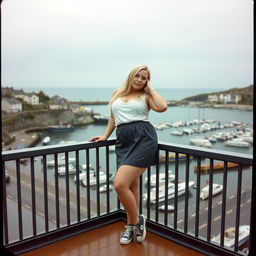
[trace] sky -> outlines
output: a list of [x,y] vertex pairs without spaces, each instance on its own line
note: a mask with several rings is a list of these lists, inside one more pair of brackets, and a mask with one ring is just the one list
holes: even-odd
[[206,88],[227,89],[237,87],[243,87],[253,84],[253,0],[247,0],[110,0],[3,0],[1,4],[1,28],[2,32],[1,45],[1,63],[2,86],[11,86],[19,88],[40,87],[98,87],[115,88],[121,86],[133,67],[142,64],[147,65],[151,71],[151,82],[154,88]]

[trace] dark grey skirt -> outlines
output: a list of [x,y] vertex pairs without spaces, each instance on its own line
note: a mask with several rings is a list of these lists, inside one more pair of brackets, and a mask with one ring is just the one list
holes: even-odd
[[118,169],[121,165],[128,165],[138,167],[142,167],[146,168],[157,163],[158,159],[157,155],[158,149],[158,141],[156,132],[153,126],[149,122],[143,121],[134,121],[136,122],[127,123],[119,125],[116,130],[117,143],[115,147],[116,148],[117,166]]

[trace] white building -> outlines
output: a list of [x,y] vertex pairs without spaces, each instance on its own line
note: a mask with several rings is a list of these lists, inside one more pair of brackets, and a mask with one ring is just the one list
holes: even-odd
[[38,95],[37,95],[34,93],[26,93],[23,98],[23,100],[32,105],[39,105],[39,99]]
[[17,90],[15,91],[14,92],[14,97],[16,98],[20,98],[24,100],[26,102],[32,105],[39,105],[39,96],[35,93],[31,92],[33,93],[26,93],[22,90]]
[[7,113],[14,112],[21,112],[22,110],[22,106],[21,102],[14,98],[2,98],[1,104],[2,110],[2,111],[6,111]]
[[213,102],[218,102],[218,95],[216,94],[212,95],[208,95],[208,101]]
[[219,100],[221,103],[228,104],[228,103],[231,104],[229,103],[234,104],[238,104],[241,99],[241,96],[240,95],[230,94],[220,94],[219,96]]

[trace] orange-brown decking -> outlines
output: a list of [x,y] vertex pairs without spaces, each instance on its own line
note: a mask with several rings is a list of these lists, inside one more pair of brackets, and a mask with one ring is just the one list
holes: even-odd
[[125,224],[124,222],[118,222],[113,224],[87,232],[59,242],[22,254],[22,256],[94,256],[189,256],[203,256],[203,254],[197,252],[160,237],[149,232],[147,232],[146,240],[141,244],[134,242],[128,245],[120,245],[119,240],[120,233],[122,232]]

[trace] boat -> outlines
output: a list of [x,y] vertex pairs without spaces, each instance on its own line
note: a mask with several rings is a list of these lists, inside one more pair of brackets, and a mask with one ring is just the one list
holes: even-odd
[[43,139],[42,143],[43,141],[43,145],[48,145],[50,142],[50,138],[51,137],[47,136]]
[[[174,211],[174,206],[173,205],[169,205],[168,203],[167,207],[167,211]],[[161,205],[161,207],[160,205],[158,209],[162,211],[165,211],[165,205]]]
[[109,117],[100,115],[101,114],[95,114],[94,113],[93,118],[96,123],[103,124],[107,124],[109,119]]
[[[62,166],[66,164],[65,157],[65,156],[58,158],[58,166]],[[56,166],[55,165],[55,160],[53,159],[54,160],[47,161],[47,166],[52,167]],[[69,158],[68,160],[69,164],[74,163],[76,159],[77,158]]]
[[[68,169],[68,173],[69,175],[74,174],[76,173],[77,167],[76,169],[76,164],[72,163],[70,165],[69,163]],[[62,175],[60,176],[66,175],[66,167],[65,165],[60,167],[59,167],[58,171],[58,175]],[[79,173],[86,171],[87,167],[85,163],[84,165],[79,165]]]
[[48,126],[48,132],[60,132],[73,131],[74,129],[74,127],[70,124],[61,124],[59,125],[52,125]]
[[[219,163],[214,163],[213,166],[213,170],[220,170],[224,169],[224,162],[217,162]],[[202,164],[200,167],[200,171],[209,171],[210,169],[210,164]],[[238,166],[240,165],[237,163],[229,162],[228,161],[227,166],[228,169],[237,167]],[[198,170],[198,166],[195,166],[194,169],[196,171]]]
[[[164,173],[159,173],[159,185],[164,185],[165,183],[166,178],[166,174]],[[150,176],[150,185],[152,186],[156,186],[156,174],[154,174]],[[170,181],[174,181],[175,179],[175,175],[171,173],[173,172],[169,170],[168,176],[168,180]],[[145,177],[145,182],[147,185],[148,181],[148,177]]]
[[[173,199],[175,196],[175,184],[171,182],[169,182],[168,187],[168,192],[167,199]],[[161,185],[163,186],[159,186],[158,201],[160,203],[165,201],[165,185]],[[179,183],[178,184],[177,190],[178,194],[176,195],[180,196],[186,193],[186,184],[185,182],[181,182]],[[150,197],[150,203],[152,204],[156,204],[156,187],[152,189],[151,188]],[[189,181],[188,186],[189,187],[193,186],[194,185],[194,181]],[[143,194],[143,200],[146,201],[147,199],[147,193]]]
[[[87,175],[87,171],[83,170],[80,174],[79,172],[79,182],[82,182],[85,178],[86,180]],[[89,176],[92,177],[96,177],[96,171],[94,170],[90,170],[89,173],[90,171]],[[99,170],[99,175],[104,175],[105,173],[106,172],[100,171]],[[73,181],[76,182],[76,176],[75,174]]]
[[[170,162],[174,162],[176,158],[176,153],[169,153],[168,156],[168,161]],[[186,156],[188,155],[180,153],[178,155],[178,159],[179,161],[186,160]],[[165,162],[166,156],[165,158],[165,154],[160,154],[159,157],[159,161],[161,162]],[[190,155],[189,158],[191,159],[194,157]]]
[[190,128],[184,128],[183,131],[183,133],[188,134],[193,134],[194,132],[194,130]]
[[207,139],[203,138],[193,138],[195,139],[190,139],[190,143],[196,146],[201,147],[211,148],[212,146],[211,142]]
[[250,147],[250,143],[245,141],[239,140],[235,140],[235,139],[233,140],[229,140],[224,143],[226,146],[239,147],[246,148]]
[[[217,184],[213,183],[215,184],[212,184],[212,196],[216,195],[222,192],[223,188],[223,185]],[[201,189],[200,194],[200,198],[203,200],[207,199],[209,196],[209,184],[207,185],[203,188]]]
[[182,136],[183,135],[183,131],[173,130],[175,131],[173,131],[170,133],[171,135]]
[[[104,193],[102,192],[107,192],[107,184],[106,184],[102,186],[100,186],[99,191],[99,192]],[[109,186],[109,191],[113,189],[113,187],[110,183]]]
[[[239,226],[238,241],[238,247],[239,247],[246,243],[246,242],[249,238],[250,230],[250,226],[248,225],[241,225]],[[224,246],[231,248],[234,247],[235,243],[235,228],[233,227],[229,227],[231,228],[226,229],[224,233]],[[214,237],[210,241],[218,244],[220,244],[221,239],[221,235],[219,233],[217,236],[212,236]]]
[[[99,184],[105,184],[107,181],[107,175],[105,174],[101,175],[99,175]],[[98,185],[97,184],[97,177],[95,176],[91,177],[90,176],[89,184],[90,182],[90,186]],[[85,179],[82,180],[82,185],[87,186],[87,177],[86,175]],[[109,175],[109,181],[113,179],[114,176],[111,172]]]

